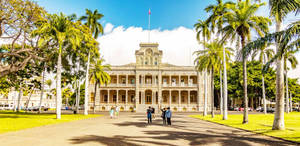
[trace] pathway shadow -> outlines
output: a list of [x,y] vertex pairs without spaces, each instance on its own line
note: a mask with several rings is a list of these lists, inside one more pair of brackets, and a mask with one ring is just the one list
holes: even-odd
[[[164,145],[171,145],[167,143],[153,141],[138,139],[133,137],[127,136],[122,136],[118,135],[111,137],[100,136],[94,135],[87,135],[85,136],[79,137],[75,137],[75,138],[68,140],[72,143],[70,144],[84,144],[90,142],[98,142],[96,143],[112,146],[137,146],[147,144]],[[140,144],[135,144],[138,143]]]
[[284,145],[288,145],[292,144],[284,141],[270,140],[261,138],[245,137],[232,134],[222,133],[213,133],[209,132],[203,133],[190,132],[176,131],[143,131],[145,136],[126,136],[116,135],[112,137],[108,137],[96,135],[88,135],[76,137],[69,140],[71,144],[85,144],[89,142],[96,142],[100,144],[117,146],[122,145],[129,145],[133,146],[140,145],[183,145],[179,143],[173,143],[177,140],[185,140],[189,142],[189,145],[204,145],[215,144],[219,145],[242,146],[249,146],[253,144],[253,143],[258,144],[274,146],[273,145],[279,146]]

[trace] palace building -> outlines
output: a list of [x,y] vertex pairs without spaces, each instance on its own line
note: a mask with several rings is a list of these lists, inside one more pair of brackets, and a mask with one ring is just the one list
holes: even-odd
[[191,111],[203,111],[205,95],[205,82],[207,82],[207,102],[208,112],[211,108],[210,75],[203,72],[197,72],[194,66],[178,66],[166,63],[162,63],[163,52],[158,49],[158,43],[140,43],[140,49],[135,52],[136,59],[136,63],[131,63],[126,65],[112,66],[110,71],[106,71],[111,75],[111,83],[107,85],[101,85],[97,89],[96,98],[94,91],[94,84],[90,83],[89,89],[90,97],[89,109],[95,108],[100,111],[106,111],[111,109],[112,107],[119,106],[122,111],[130,111],[134,110],[137,112],[146,112],[146,109],[150,106],[156,108],[156,110],[166,107],[170,107],[174,111],[190,112]]

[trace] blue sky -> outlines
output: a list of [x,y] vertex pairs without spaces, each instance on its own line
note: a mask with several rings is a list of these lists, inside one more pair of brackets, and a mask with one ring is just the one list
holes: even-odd
[[203,9],[210,3],[215,2],[212,0],[37,0],[40,5],[45,8],[48,12],[52,13],[56,13],[63,12],[69,15],[70,14],[75,13],[79,16],[84,14],[86,8],[94,10],[94,9],[98,9],[105,16],[102,20],[104,24],[108,22],[118,26],[122,25],[126,28],[132,26],[141,27],[147,30],[148,26],[148,9],[150,8],[152,13],[151,16],[151,28],[158,29],[173,29],[177,27],[182,26],[189,28],[192,28],[194,23],[200,18],[202,19],[207,16]]
[[[100,52],[106,61],[108,63],[112,65],[120,65],[135,62],[134,52],[139,49],[139,43],[148,41],[148,10],[151,9],[151,42],[156,42],[160,44],[159,49],[164,52],[163,58],[163,62],[166,62],[177,65],[193,65],[194,56],[192,54],[193,52],[202,48],[198,43],[195,37],[196,33],[193,28],[193,26],[199,18],[200,19],[205,20],[208,15],[204,10],[205,7],[216,2],[215,0],[36,0],[40,6],[44,7],[49,13],[57,13],[62,12],[68,15],[75,13],[78,17],[84,15],[86,8],[93,10],[98,9],[100,13],[104,14],[104,17],[101,22],[104,28],[105,34],[100,36],[98,40],[100,44]],[[290,23],[300,19],[299,15],[290,14],[284,21],[284,25],[286,26]],[[267,5],[262,7],[258,10],[257,15],[269,17],[269,9]],[[289,75],[293,77],[299,77],[300,67],[299,65],[295,70],[290,71]],[[275,25],[269,26],[272,33],[275,29]],[[300,53],[298,53],[296,58],[300,58]],[[268,0],[261,0],[264,2],[268,2]],[[231,0],[235,2],[237,0]]]

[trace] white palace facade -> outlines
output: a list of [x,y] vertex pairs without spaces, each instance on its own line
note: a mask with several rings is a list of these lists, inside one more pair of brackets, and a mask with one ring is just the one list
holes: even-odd
[[[204,82],[208,82],[207,97],[208,111],[211,106],[210,78],[209,74],[204,80],[204,72],[197,72],[194,66],[177,66],[166,63],[162,63],[163,52],[158,49],[158,43],[140,43],[140,49],[135,52],[136,59],[136,63],[118,66],[112,66],[111,70],[107,71],[111,77],[111,82],[107,85],[101,85],[97,89],[96,97],[94,97],[94,84],[90,83],[89,90],[90,95],[89,106],[90,109],[96,108],[96,110],[103,111],[110,110],[112,107],[119,106],[122,111],[131,111],[135,109],[138,112],[145,112],[149,106],[156,108],[156,110],[166,107],[170,107],[174,111],[190,112],[191,111],[204,111]],[[93,106],[95,101],[95,107]]]

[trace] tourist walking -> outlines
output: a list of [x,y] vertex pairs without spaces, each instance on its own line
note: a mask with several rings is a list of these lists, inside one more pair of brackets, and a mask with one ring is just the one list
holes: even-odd
[[115,115],[115,117],[118,117],[119,116],[120,108],[118,105],[116,108]]
[[155,108],[152,107],[152,119],[155,119]]
[[149,108],[147,110],[147,114],[148,124],[152,123],[152,109],[149,105]]
[[114,108],[112,106],[110,112],[110,117],[111,119],[114,118]]
[[170,109],[170,107],[168,107],[166,112],[166,116],[164,116],[168,119],[167,120],[168,125],[171,125],[171,121],[172,113]]
[[162,116],[163,124],[164,125],[166,125],[166,108],[162,108],[164,109],[161,109],[162,113],[161,118]]

